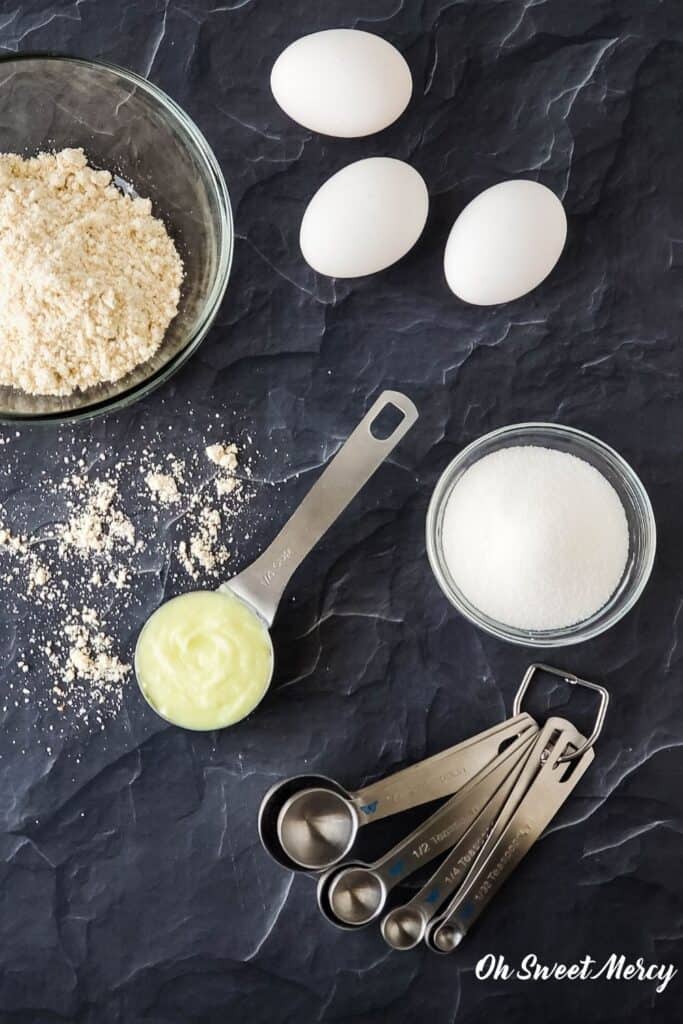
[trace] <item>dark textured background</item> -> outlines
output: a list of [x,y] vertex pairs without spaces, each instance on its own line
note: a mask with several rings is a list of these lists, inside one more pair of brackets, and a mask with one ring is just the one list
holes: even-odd
[[[49,757],[26,716],[0,735],[0,1019],[11,1024],[354,1021],[363,1022],[665,1022],[680,1019],[680,978],[660,997],[651,984],[478,982],[472,966],[487,951],[515,960],[531,950],[550,962],[620,952],[657,961],[680,961],[682,927],[681,838],[682,821],[681,600],[681,291],[683,284],[683,6],[676,0],[557,0],[517,2],[232,0],[225,2],[0,2],[0,50],[53,51],[108,58],[150,77],[190,111],[214,147],[232,193],[237,231],[235,266],[222,313],[202,349],[172,383],[127,413],[72,429],[80,441],[135,453],[140,424],[190,429],[188,402],[200,427],[217,408],[235,434],[248,430],[261,452],[257,474],[283,486],[259,491],[261,524],[235,554],[245,565],[301,496],[382,387],[405,388],[421,409],[419,425],[298,573],[274,630],[280,663],[275,688],[252,719],[219,735],[196,736],[163,726],[129,686],[125,711],[102,736],[68,735]],[[456,616],[438,591],[425,558],[423,527],[428,497],[440,471],[463,445],[493,427],[528,418],[564,422],[598,434],[633,463],[651,494],[661,535],[653,578],[637,608],[606,636],[550,659],[608,684],[614,700],[595,765],[547,837],[521,867],[456,956],[390,954],[372,928],[349,936],[320,921],[309,879],[290,876],[267,859],[257,843],[256,812],[262,792],[283,775],[313,767],[355,786],[501,720],[530,654],[487,637]],[[414,71],[415,94],[404,117],[378,137],[352,141],[318,137],[288,121],[269,96],[268,71],[281,48],[303,33],[338,25],[380,32],[402,50]],[[296,232],[305,204],[320,182],[352,159],[375,154],[405,157],[426,177],[432,203],[427,229],[413,253],[385,273],[353,283],[317,279],[300,258]],[[442,274],[442,251],[453,217],[481,188],[514,175],[539,179],[563,197],[569,220],[568,246],[554,274],[534,294],[498,309],[466,308],[447,291]],[[15,444],[26,455],[23,486],[55,455],[51,433],[24,431]],[[161,599],[161,572],[142,580],[148,609]]]

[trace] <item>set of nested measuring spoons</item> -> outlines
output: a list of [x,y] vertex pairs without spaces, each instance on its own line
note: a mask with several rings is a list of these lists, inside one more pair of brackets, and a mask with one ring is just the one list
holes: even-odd
[[[594,760],[593,746],[602,729],[610,695],[603,687],[547,665],[530,665],[515,697],[512,717],[487,731],[358,791],[350,792],[329,778],[313,775],[297,775],[271,788],[261,803],[258,828],[264,847],[276,861],[293,871],[319,872],[317,899],[322,915],[339,928],[353,930],[381,918],[381,934],[389,946],[408,951],[423,941],[435,952],[447,953],[454,950],[502,885],[543,832]],[[599,692],[601,698],[595,727],[587,739],[565,718],[551,716],[542,727],[520,707],[533,675],[540,670],[562,677],[563,681]],[[361,827],[440,798],[448,798],[425,822],[371,864],[348,858]],[[406,877],[445,854],[435,871],[408,901],[388,909],[393,893]]]

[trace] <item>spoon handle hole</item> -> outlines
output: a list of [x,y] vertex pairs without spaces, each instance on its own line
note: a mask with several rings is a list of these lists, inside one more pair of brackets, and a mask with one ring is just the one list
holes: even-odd
[[381,410],[373,420],[370,425],[370,431],[373,437],[377,440],[384,441],[389,439],[396,430],[402,423],[405,417],[405,413],[390,401]]

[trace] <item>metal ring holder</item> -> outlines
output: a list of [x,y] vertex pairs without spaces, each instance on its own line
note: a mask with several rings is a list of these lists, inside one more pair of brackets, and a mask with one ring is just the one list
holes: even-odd
[[609,693],[603,686],[580,678],[573,674],[542,663],[534,663],[529,666],[518,689],[513,704],[513,715],[518,715],[520,711],[522,700],[527,691],[532,679],[537,672],[542,671],[560,678],[568,684],[584,687],[600,694],[600,701],[593,730],[582,746],[568,754],[564,754],[558,759],[558,763],[570,762],[579,758],[583,753],[594,745],[602,730],[609,702]]

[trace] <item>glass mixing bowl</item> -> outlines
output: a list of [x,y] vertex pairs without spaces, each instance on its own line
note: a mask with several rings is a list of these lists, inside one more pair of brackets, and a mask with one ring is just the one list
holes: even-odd
[[161,90],[130,71],[101,62],[64,57],[26,55],[0,58],[0,151],[32,156],[41,151],[83,147],[92,166],[112,172],[118,185],[152,200],[154,214],[163,220],[184,261],[185,273],[179,310],[156,354],[122,379],[67,396],[33,396],[8,387],[0,387],[0,421],[58,421],[86,417],[128,405],[169,378],[199,346],[216,315],[227,286],[233,252],[233,227],[228,191],[217,160],[203,135],[184,111]]
[[[470,621],[496,637],[525,646],[551,648],[582,642],[598,635],[611,627],[631,609],[644,589],[652,569],[656,546],[656,526],[650,500],[641,482],[630,466],[610,447],[591,435],[569,427],[544,423],[522,423],[501,428],[482,437],[469,445],[448,465],[436,485],[427,513],[426,538],[428,558],[439,585],[450,602]],[[444,511],[451,492],[466,470],[481,458],[505,447],[526,445],[552,448],[575,455],[594,466],[616,490],[626,514],[630,539],[628,560],[622,579],[609,601],[590,618],[561,629],[533,631],[512,627],[492,619],[473,606],[459,589],[450,574],[443,554],[442,531]]]

